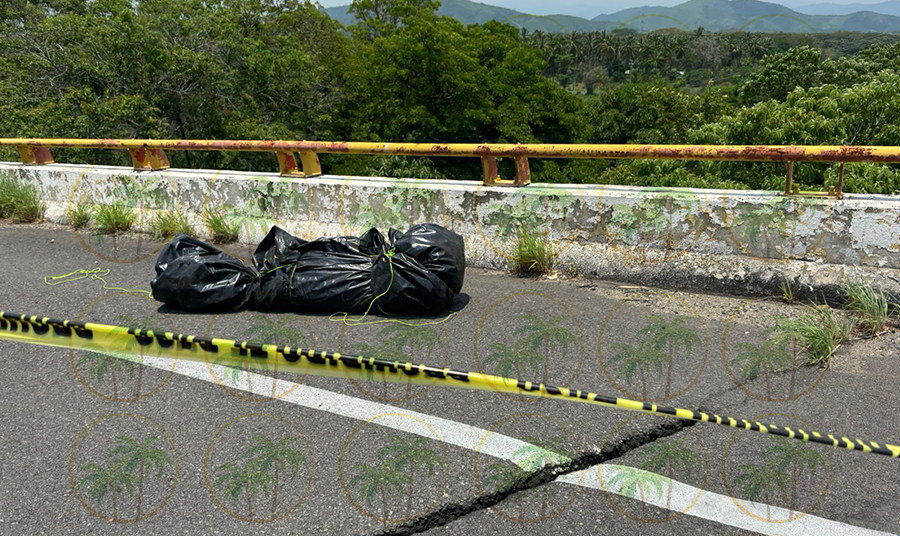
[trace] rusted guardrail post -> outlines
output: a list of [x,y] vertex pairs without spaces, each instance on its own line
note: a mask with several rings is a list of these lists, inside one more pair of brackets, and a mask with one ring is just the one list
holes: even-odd
[[513,186],[518,187],[530,185],[530,171],[527,156],[516,155],[514,159],[516,167],[516,176],[514,180],[504,180],[500,178],[498,170],[496,157],[491,156],[481,157],[483,172],[483,185],[488,186]]
[[293,152],[278,151],[276,154],[279,164],[280,175],[287,177],[312,177],[322,175],[321,166],[317,154],[311,151],[300,151],[302,171],[298,169],[296,157]]
[[16,147],[24,165],[41,165],[54,163],[52,155],[48,147],[21,145]]

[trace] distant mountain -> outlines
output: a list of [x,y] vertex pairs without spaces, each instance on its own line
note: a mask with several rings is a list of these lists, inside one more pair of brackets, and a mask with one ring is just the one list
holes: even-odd
[[860,3],[848,4],[822,3],[796,7],[795,10],[801,13],[816,15],[847,15],[858,12],[871,12],[885,15],[900,16],[900,0],[889,0],[875,4],[858,4]]
[[[442,0],[441,5],[438,10],[438,14],[452,17],[466,24],[482,24],[491,20],[502,21],[517,27],[526,28],[531,31],[538,30],[549,32],[577,31],[581,32],[611,30],[617,25],[599,21],[591,20],[569,15],[559,15],[539,16],[524,14],[514,10],[467,0]],[[345,25],[353,24],[355,20],[353,16],[346,13],[349,6],[339,6],[324,9],[328,15]]]
[[[797,12],[782,5],[754,0],[691,0],[672,7],[652,6],[626,9],[615,13],[596,16],[594,21],[615,22],[622,23],[640,17],[627,23],[626,27],[638,30],[649,31],[665,27],[687,27],[693,29],[701,26],[708,30],[736,30],[753,21],[745,27],[745,31],[764,32],[811,32],[811,28],[820,32],[833,31],[900,32],[900,17],[864,11],[840,15],[810,15]],[[899,4],[900,0],[890,0]]]
[[[757,0],[691,0],[673,7],[651,6],[626,9],[615,13],[600,15],[591,20],[568,15],[550,15],[544,17],[524,14],[514,10],[465,0],[443,0],[437,13],[455,18],[465,24],[481,24],[493,19],[532,31],[537,30],[548,32],[579,31],[608,31],[621,27],[647,32],[669,27],[694,29],[701,27],[711,31],[736,30],[755,19],[759,19],[745,27],[745,31],[762,32],[793,32],[800,33],[838,31],[882,32],[887,33],[900,32],[900,15],[883,14],[870,11],[862,11],[846,14],[821,15],[800,13],[781,5]],[[354,16],[346,14],[348,6],[325,8],[328,15],[346,25],[355,23]],[[900,0],[890,0],[882,4],[871,5],[855,4],[861,7],[871,8],[877,5],[896,4],[900,7]]]

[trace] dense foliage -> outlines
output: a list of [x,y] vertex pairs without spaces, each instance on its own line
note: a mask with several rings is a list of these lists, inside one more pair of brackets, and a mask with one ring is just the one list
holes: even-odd
[[[0,5],[0,137],[275,139],[440,142],[857,144],[900,145],[900,45],[895,35],[838,33],[820,35],[737,33],[674,30],[565,33],[524,32],[497,22],[469,26],[435,13],[436,0],[358,0],[350,7],[360,23],[345,29],[307,0],[8,0]],[[531,160],[534,181],[775,189],[783,180],[784,164],[621,161]],[[478,160],[326,156],[322,159],[327,172],[355,174],[370,173],[476,179],[481,175]],[[269,170],[276,164],[272,155],[243,153],[170,153],[175,166]],[[846,190],[892,193],[900,187],[900,174],[889,166],[865,164],[846,166]],[[834,166],[803,164],[794,171],[804,188],[819,188],[837,181]],[[129,159],[122,151],[55,151],[56,159],[127,165]],[[0,151],[2,159],[15,159],[14,152]]]

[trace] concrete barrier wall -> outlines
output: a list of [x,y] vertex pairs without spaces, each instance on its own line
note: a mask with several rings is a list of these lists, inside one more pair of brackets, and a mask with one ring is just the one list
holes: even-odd
[[[842,200],[783,197],[774,192],[644,188],[594,185],[532,185],[526,188],[484,187],[478,182],[324,176],[311,179],[281,178],[277,174],[206,170],[172,170],[134,173],[130,168],[60,164],[40,166],[0,163],[0,168],[39,186],[48,204],[46,220],[67,225],[71,203],[109,203],[116,199],[129,199],[141,216],[144,231],[157,210],[176,210],[187,215],[200,237],[209,237],[203,214],[224,209],[242,225],[242,242],[256,243],[272,223],[305,238],[358,233],[372,226],[405,228],[413,223],[429,221],[441,224],[465,236],[469,265],[505,269],[517,229],[533,229],[552,242],[557,270],[646,285],[756,294],[774,292],[786,277],[801,295],[819,290],[829,294],[848,277],[863,276],[881,287],[896,290],[900,281],[900,197],[850,194]],[[249,248],[239,247],[234,252],[247,258]]]

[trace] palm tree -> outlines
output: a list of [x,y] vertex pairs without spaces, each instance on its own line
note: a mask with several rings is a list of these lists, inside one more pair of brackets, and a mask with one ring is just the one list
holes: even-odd
[[642,330],[651,333],[646,340],[652,341],[656,350],[660,350],[668,343],[668,365],[665,397],[668,398],[670,394],[671,378],[672,369],[674,364],[673,359],[675,353],[679,352],[683,344],[685,348],[685,358],[690,356],[694,344],[700,344],[700,339],[694,331],[683,324],[690,319],[686,316],[679,316],[673,319],[671,323],[667,322],[664,318],[658,315],[649,315],[645,318],[653,323]]
[[672,481],[678,472],[679,464],[689,477],[695,465],[701,465],[700,457],[693,451],[682,444],[690,438],[682,437],[670,441],[660,438],[650,445],[638,452],[638,457],[650,456],[640,464],[639,468],[647,471],[658,472],[667,467],[670,481],[667,496],[666,508],[670,511],[672,491]]
[[[153,325],[156,322],[162,319],[154,315],[145,317],[143,321],[139,322],[133,317],[129,315],[119,315],[115,318],[121,323],[121,325],[130,329],[151,330],[158,334],[166,331],[158,325]],[[122,349],[131,354],[139,354],[138,365],[137,390],[135,399],[140,398],[143,368],[143,360],[144,352],[143,347],[136,339],[130,336]]]
[[[141,226],[143,223],[144,201],[146,197],[160,206],[168,206],[168,197],[163,190],[158,188],[159,183],[164,179],[160,176],[148,176],[138,180],[129,176],[122,176],[118,178],[123,181],[118,187],[113,190],[112,195],[115,199],[124,200],[126,207],[131,210],[139,207],[139,221]],[[140,257],[142,241],[142,234],[138,233],[137,257]],[[115,240],[115,234],[112,239]]]
[[782,491],[782,496],[786,496],[785,484],[793,479],[779,467],[780,463],[764,462],[760,468],[750,464],[740,464],[735,468],[740,474],[733,479],[734,486],[743,485],[740,498],[756,503],[760,491],[763,491],[766,504],[767,520],[771,521],[770,506],[770,492],[774,492],[774,484]]
[[376,492],[381,491],[383,502],[383,523],[386,527],[388,519],[387,508],[387,497],[392,493],[391,485],[402,495],[404,485],[409,483],[409,477],[401,471],[392,466],[392,460],[383,460],[379,467],[373,467],[363,463],[356,464],[350,470],[359,473],[350,480],[349,487],[360,486],[359,499],[365,498],[369,506],[371,506]]
[[775,372],[783,367],[791,365],[793,360],[791,356],[785,349],[789,337],[769,338],[759,347],[749,343],[738,344],[736,348],[740,352],[732,361],[731,366],[741,365],[741,379],[754,381],[758,376],[761,367],[763,370],[766,386],[767,399],[771,400],[769,373],[771,367]]
[[[251,243],[251,230],[255,227],[259,227],[261,233],[265,233],[270,225],[276,221],[267,212],[259,207],[257,202],[252,201],[241,208],[229,205],[224,206],[223,216],[229,221],[231,225],[243,226],[247,234],[248,244]],[[252,259],[252,246],[248,245],[248,256]]]
[[776,444],[762,453],[762,458],[773,457],[766,461],[776,464],[779,470],[784,471],[790,464],[792,471],[792,487],[789,520],[793,518],[795,507],[796,487],[797,479],[803,474],[804,462],[814,477],[817,465],[825,466],[825,461],[821,454],[814,449],[806,446],[801,442],[789,440],[783,437],[775,436],[769,436]]
[[662,206],[663,204],[668,215],[668,228],[666,242],[667,249],[674,249],[673,236],[675,227],[674,224],[674,213],[679,210],[690,210],[695,205],[702,210],[702,204],[699,197],[693,190],[685,188],[674,188],[648,187],[641,191],[638,196],[645,196],[646,199],[653,199]]
[[[572,457],[570,452],[558,445],[566,439],[560,436],[551,438],[545,445],[540,438],[533,436],[526,436],[522,439],[531,444],[520,448],[512,456],[518,466],[527,471],[537,472],[547,465],[557,465],[571,461]],[[541,514],[542,519],[546,518],[548,486],[543,486],[543,498]]]
[[513,349],[501,343],[492,343],[487,348],[493,352],[483,362],[484,368],[496,361],[495,374],[505,378],[509,378],[511,369],[515,368],[516,375],[516,379],[524,379],[521,375],[521,368],[525,368],[530,367],[535,377],[539,374],[540,368],[540,363],[547,359],[534,349],[524,339],[516,342]]
[[[395,347],[391,340],[387,339],[380,342],[378,348],[374,347],[367,343],[360,343],[352,346],[351,351],[366,357],[373,357],[379,360],[395,362],[405,361],[408,357],[403,351]],[[370,381],[374,379],[374,372],[370,369],[360,368],[360,379],[364,373]],[[387,400],[387,370],[382,373],[383,379],[383,398]]]
[[[258,344],[269,344],[273,343],[277,346],[289,346],[293,348],[305,348],[309,347],[307,338],[301,330],[290,325],[291,321],[296,317],[290,316],[285,316],[276,321],[270,319],[262,315],[256,315],[250,318],[256,322],[241,335],[251,343]],[[277,360],[276,365],[273,369],[273,377],[271,397],[275,399],[276,393],[277,371]]]
[[425,445],[428,439],[423,437],[416,438],[413,442],[407,443],[400,435],[392,435],[388,439],[392,444],[377,452],[380,458],[387,457],[395,462],[395,469],[403,471],[409,465],[410,474],[409,479],[409,495],[407,509],[407,518],[411,517],[414,476],[420,465],[428,469],[428,477],[432,476],[435,464],[442,466],[443,462],[438,454],[431,450]]
[[301,462],[308,468],[309,464],[305,456],[299,451],[288,446],[291,442],[296,441],[295,437],[284,437],[276,443],[264,436],[258,435],[251,438],[259,444],[247,450],[242,457],[247,458],[255,457],[248,463],[254,465],[257,469],[268,472],[271,467],[275,468],[272,510],[272,520],[276,515],[276,510],[279,476],[280,468],[290,465],[292,469],[292,479],[296,478],[298,467]]
[[231,379],[232,383],[236,385],[241,372],[246,368],[248,384],[248,391],[252,396],[251,370],[254,370],[261,374],[267,374],[268,370],[268,361],[252,357],[248,351],[246,354],[241,354],[236,348],[221,355],[213,361],[213,365],[220,365],[226,367],[223,377],[223,379]]
[[[517,465],[510,466],[500,463],[490,465],[486,469],[488,475],[483,482],[485,486],[495,486],[495,491],[510,489],[516,484],[526,479],[529,472]],[[522,492],[515,493],[517,499],[519,514],[518,519],[523,520]],[[536,494],[539,488],[532,488]],[[508,496],[503,499],[504,501],[510,497]]]
[[124,464],[118,461],[112,463],[108,469],[96,464],[88,464],[82,467],[81,471],[90,471],[87,475],[80,480],[76,487],[77,489],[89,484],[88,496],[96,501],[100,506],[108,490],[111,492],[113,504],[113,521],[118,521],[116,494],[121,493],[123,485],[128,491],[129,497],[133,496],[133,486],[138,477],[124,468]]
[[160,437],[149,437],[141,443],[126,435],[115,438],[123,443],[108,454],[108,458],[119,456],[122,457],[115,461],[123,463],[125,471],[133,471],[136,465],[140,464],[139,490],[136,516],[135,520],[141,519],[141,511],[145,462],[152,462],[157,468],[157,478],[161,477],[164,464],[172,465],[172,461],[166,452],[153,446],[154,442],[158,441]]
[[642,384],[642,399],[647,400],[646,383],[644,373],[644,368],[651,365],[656,369],[660,378],[663,364],[667,356],[662,352],[656,349],[645,339],[636,348],[624,343],[615,343],[610,349],[615,352],[608,362],[611,366],[620,362],[617,378],[625,374],[626,381],[630,386],[635,370],[639,370]]
[[611,467],[616,469],[618,473],[610,479],[607,485],[610,488],[618,484],[620,486],[617,493],[625,496],[627,501],[634,500],[635,491],[640,492],[644,519],[647,515],[645,497],[645,490],[647,486],[653,486],[657,491],[659,500],[662,496],[662,490],[665,485],[671,485],[671,481],[667,478],[661,475],[648,471],[628,466],[612,465]]
[[575,344],[577,340],[570,330],[557,324],[565,320],[564,316],[553,316],[546,323],[535,315],[524,314],[522,318],[526,323],[520,327],[513,333],[514,337],[525,334],[523,341],[530,346],[532,350],[536,350],[543,343],[545,351],[543,373],[543,383],[547,385],[547,370],[550,350],[556,351],[557,345],[562,348],[562,359],[566,356],[569,343]]
[[260,488],[268,499],[268,486],[274,482],[272,476],[258,467],[256,463],[250,462],[241,467],[231,463],[223,464],[217,467],[215,471],[226,471],[213,484],[213,488],[224,485],[224,495],[231,498],[232,504],[236,505],[242,491],[246,492],[248,503],[248,518],[253,520],[252,497],[256,495]]
[[[91,363],[88,373],[88,378],[96,378],[101,386],[104,377],[109,371],[113,386],[113,399],[118,399],[118,389],[116,377],[117,373],[121,375],[123,367],[128,371],[129,377],[133,377],[134,369],[134,363],[137,359],[134,354],[122,352],[116,349],[108,349],[98,344],[88,343],[83,346],[83,350],[90,350],[76,365],[76,369],[85,363]],[[107,338],[116,338],[123,332],[128,332],[126,327],[116,327],[108,333]]]
[[[434,348],[442,343],[442,337],[432,328],[424,325],[391,324],[379,331],[378,336],[384,343],[392,346],[394,350],[401,351],[405,345],[409,344],[409,352],[408,356],[410,361],[415,361],[417,347],[421,347],[423,354],[419,356],[418,362],[427,362],[431,355]],[[411,376],[407,386],[407,398],[411,398]]]

